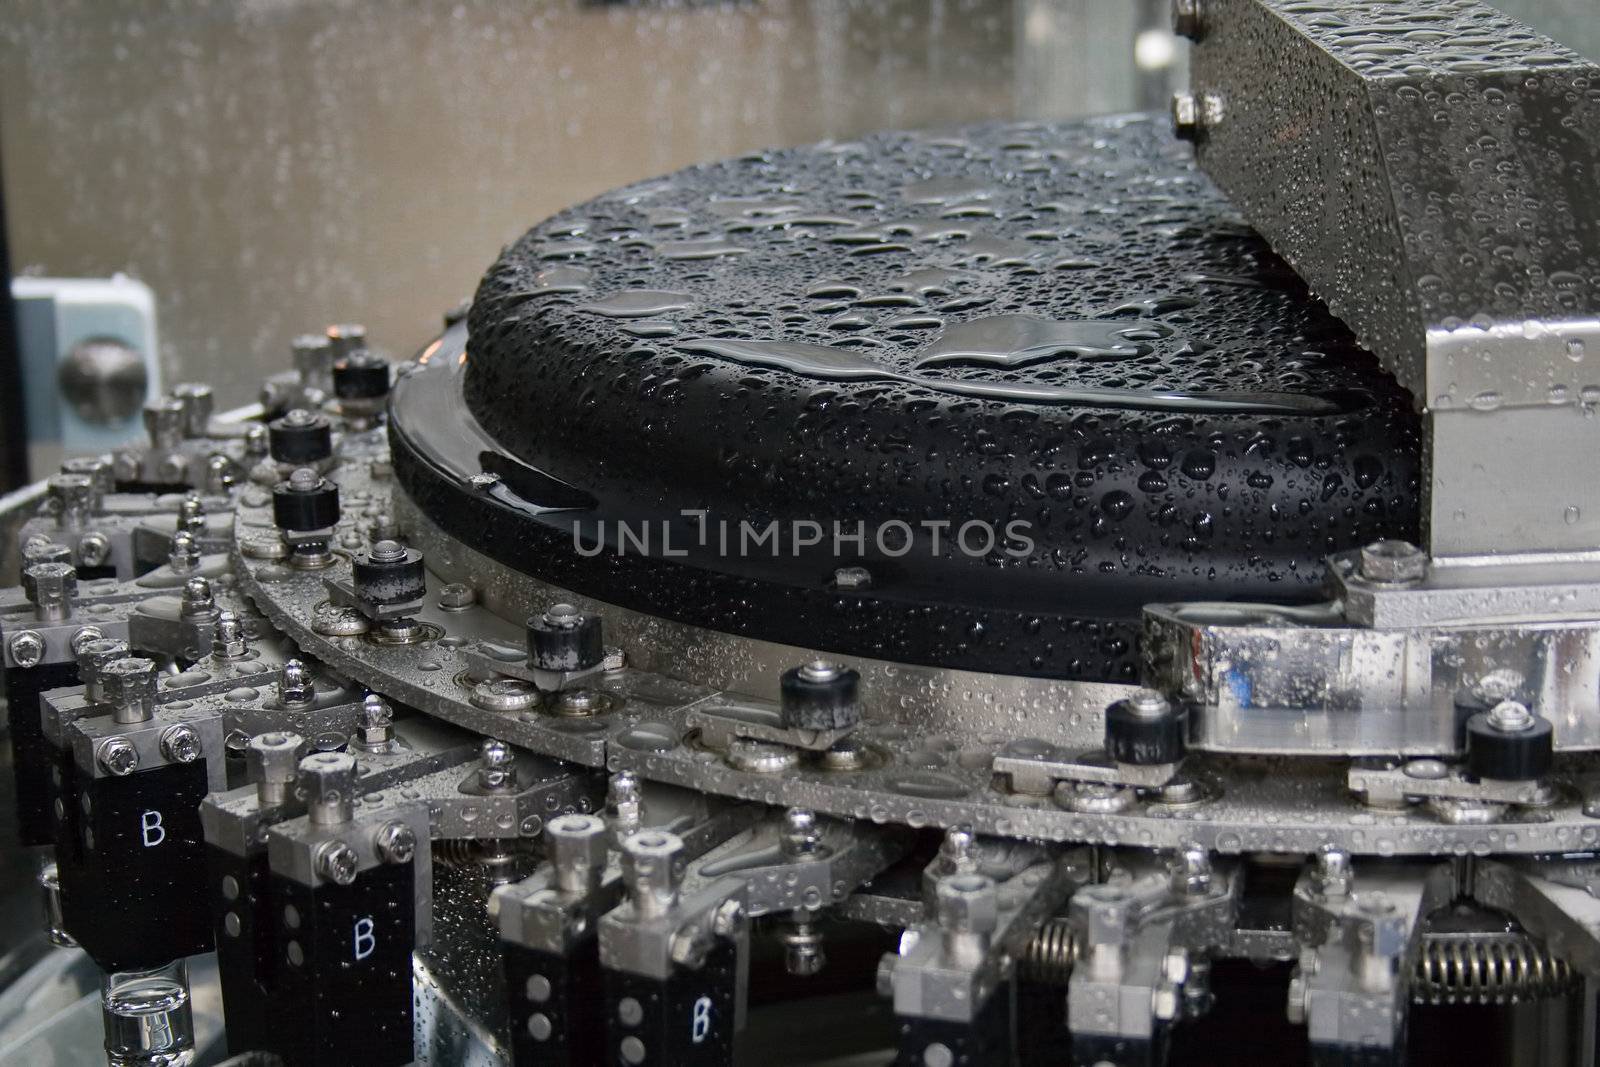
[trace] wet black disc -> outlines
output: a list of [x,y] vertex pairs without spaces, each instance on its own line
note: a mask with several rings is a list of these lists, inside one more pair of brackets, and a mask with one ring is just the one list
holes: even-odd
[[[1139,606],[1155,600],[1315,600],[1326,554],[1382,537],[1417,538],[1420,427],[1410,399],[1213,188],[1158,119],[1128,117],[1058,125],[994,125],[937,134],[904,133],[745,156],[620,189],[553,217],[510,246],[485,276],[468,317],[465,404],[497,445],[479,463],[503,478],[495,503],[428,474],[425,418],[396,428],[402,479],[439,523],[509,563],[597,598],[719,629],[848,654],[1085,680],[1132,678]],[[864,566],[867,582],[837,582],[839,566]]]

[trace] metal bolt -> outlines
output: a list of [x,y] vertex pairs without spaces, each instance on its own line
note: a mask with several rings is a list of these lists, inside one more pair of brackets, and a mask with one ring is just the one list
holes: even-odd
[[303,428],[313,426],[317,423],[318,419],[313,413],[303,408],[294,408],[287,412],[283,418],[284,425],[296,428]]
[[1353,872],[1350,853],[1329,844],[1318,852],[1314,874],[1317,886],[1324,897],[1342,897],[1350,894],[1353,884]]
[[316,873],[325,880],[341,886],[347,886],[353,884],[357,876],[359,864],[358,856],[350,846],[343,841],[333,840],[325,842],[316,849],[314,864]]
[[1172,0],[1172,19],[1173,31],[1176,35],[1192,40],[1198,40],[1203,32],[1203,23],[1202,0]]
[[80,683],[84,685],[86,698],[93,703],[102,703],[106,699],[102,682],[102,671],[106,664],[130,655],[126,642],[116,639],[98,638],[84,642],[76,648],[76,653]]
[[608,849],[605,822],[600,817],[584,814],[568,814],[553,819],[545,826],[545,839],[548,856],[554,868],[556,887],[563,892],[571,894],[586,894],[598,888],[608,860]]
[[1194,94],[1187,92],[1178,92],[1172,97],[1171,110],[1174,135],[1181,140],[1194,141],[1198,139],[1200,131],[1200,108],[1198,100]]
[[1426,554],[1416,545],[1400,540],[1386,539],[1373,542],[1361,548],[1359,556],[1359,576],[1367,581],[1396,584],[1410,583],[1420,581],[1426,576],[1428,563]]
[[100,743],[96,752],[96,758],[101,767],[110,774],[117,776],[124,776],[133,772],[139,764],[139,755],[133,744],[123,737],[112,737]]
[[713,919],[713,931],[717,936],[725,938],[734,936],[745,919],[745,907],[739,900],[729,900],[718,906]]
[[822,936],[810,913],[802,910],[796,910],[794,919],[779,935],[785,950],[785,969],[788,974],[798,977],[810,977],[820,973],[826,962]]
[[566,603],[557,603],[546,610],[543,614],[543,619],[547,624],[565,629],[571,629],[581,624],[583,620],[583,615],[576,606]]
[[291,659],[286,661],[280,671],[277,690],[278,702],[283,707],[303,707],[313,703],[315,696],[315,684],[303,662],[297,659]]
[[180,403],[183,413],[183,432],[186,437],[195,438],[206,436],[209,430],[210,417],[214,408],[214,397],[212,388],[208,384],[191,382],[177,384],[172,390],[172,396]]
[[464,583],[451,583],[440,588],[438,596],[438,604],[441,609],[448,611],[460,611],[470,607],[476,602],[477,596],[473,587]]
[[1536,719],[1525,705],[1515,701],[1503,700],[1487,712],[1487,721],[1490,726],[1503,733],[1519,733],[1535,727]]
[[843,668],[838,664],[819,659],[802,665],[799,669],[799,676],[806,681],[816,683],[824,683],[836,680],[843,674]]
[[368,557],[372,562],[381,563],[403,562],[407,557],[406,549],[394,540],[384,539],[373,544]]
[[1170,867],[1173,890],[1186,896],[1206,896],[1212,891],[1214,875],[1210,853],[1204,848],[1194,843],[1182,847],[1174,857]]
[[683,840],[675,834],[658,830],[643,830],[629,835],[622,840],[622,873],[629,898],[642,918],[655,918],[664,915],[676,904],[682,871]]
[[35,615],[42,621],[60,621],[70,616],[72,600],[77,592],[76,570],[67,563],[34,563],[23,570],[21,582],[25,595],[35,608]]
[[105,534],[95,531],[84,534],[79,540],[77,547],[78,560],[83,566],[96,567],[104,565],[110,557],[111,543]]
[[211,583],[205,577],[195,577],[189,579],[184,585],[182,597],[182,615],[187,618],[193,618],[211,615],[217,611]]
[[837,568],[834,573],[834,587],[843,590],[857,590],[869,588],[871,584],[871,573],[867,568],[860,566],[849,566]]
[[205,473],[205,490],[215,495],[225,495],[230,489],[234,480],[232,462],[227,456],[219,453],[210,455],[206,460]]
[[31,566],[36,563],[71,563],[72,553],[67,546],[54,542],[43,536],[36,535],[28,538],[22,548],[23,567]]
[[362,716],[362,724],[358,731],[361,743],[369,748],[390,743],[394,740],[393,711],[389,704],[377,693],[366,695],[363,703]]
[[246,455],[256,460],[267,455],[270,448],[270,436],[266,426],[260,423],[253,423],[246,427],[244,434],[244,444]]
[[292,471],[287,482],[291,490],[298,492],[312,492],[319,488],[322,482],[322,477],[310,468],[300,467]]
[[205,527],[205,514],[203,502],[200,497],[191,493],[181,499],[178,506],[178,527],[199,534],[203,534]]
[[948,959],[958,967],[977,966],[987,953],[990,939],[998,924],[998,897],[995,882],[988,876],[976,873],[959,873],[940,878],[935,888],[935,919],[943,935],[944,951]]
[[157,666],[152,660],[137,657],[123,657],[106,663],[101,669],[100,679],[106,702],[112,705],[114,721],[120,724],[131,725],[150,721],[153,716],[157,681]]
[[386,863],[401,864],[409,862],[414,856],[417,845],[417,837],[415,832],[408,824],[396,820],[385,824],[375,835],[374,846],[377,853]]
[[25,630],[12,635],[8,642],[8,652],[16,666],[26,669],[36,666],[42,660],[45,650],[45,642],[39,634],[30,630]]
[[182,441],[185,428],[185,407],[181,400],[168,396],[153,401],[145,405],[142,412],[144,426],[154,449],[161,450],[173,448]]
[[201,555],[198,543],[190,531],[179,529],[173,536],[169,558],[169,568],[176,573],[186,573],[200,567]]
[[976,870],[977,865],[976,852],[976,838],[971,827],[964,824],[948,828],[945,832],[940,849],[943,870],[947,873]]
[[51,477],[47,480],[48,506],[60,526],[76,528],[95,511],[99,502],[99,491],[92,477],[82,474],[63,473]]
[[163,730],[159,739],[159,746],[163,755],[172,763],[185,764],[193,763],[201,758],[203,754],[201,739],[198,733],[191,726],[184,724],[176,724]]
[[1139,716],[1155,718],[1168,714],[1171,709],[1170,703],[1161,692],[1151,689],[1139,689],[1127,699],[1128,707]]
[[223,611],[218,615],[212,643],[212,656],[223,659],[240,659],[248,653],[248,646],[243,628],[236,614],[230,611]]
[[481,766],[478,774],[480,787],[486,790],[502,790],[514,787],[516,782],[514,767],[516,758],[513,749],[503,741],[489,737],[481,743]]
[[344,752],[316,752],[299,761],[296,792],[306,804],[311,823],[318,825],[331,825],[349,822],[353,817],[356,764],[354,757]]
[[1223,112],[1222,98],[1212,93],[1201,93],[1179,92],[1173,96],[1171,108],[1174,135],[1182,140],[1197,142],[1203,139],[1209,130],[1220,124]]
[[289,788],[296,781],[298,768],[298,753],[303,739],[298,735],[286,732],[268,732],[250,738],[246,751],[246,763],[249,776],[257,785],[259,802],[264,806],[275,806],[287,801]]
[[640,784],[636,775],[628,771],[621,771],[612,775],[608,781],[607,814],[613,829],[619,837],[635,831],[642,825],[643,807]]
[[785,814],[785,823],[781,841],[784,854],[791,858],[798,859],[814,856],[822,846],[822,834],[814,813],[810,810],[798,807],[789,809]]

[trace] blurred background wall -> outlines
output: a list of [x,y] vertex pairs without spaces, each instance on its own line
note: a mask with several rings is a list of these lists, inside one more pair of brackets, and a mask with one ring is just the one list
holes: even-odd
[[[990,118],[1047,118],[1161,106],[1185,79],[1184,47],[1168,33],[1168,0],[757,0],[681,3],[507,0],[6,0],[0,20],[0,148],[14,268],[20,273],[101,276],[124,270],[157,293],[164,377],[212,381],[223,407],[251,400],[262,375],[286,364],[289,337],[330,321],[365,321],[378,345],[400,355],[422,345],[502,246],[551,211],[617,185],[704,159],[896,126],[922,126]],[[1508,0],[1500,5],[1590,55],[1600,52],[1600,0]]]

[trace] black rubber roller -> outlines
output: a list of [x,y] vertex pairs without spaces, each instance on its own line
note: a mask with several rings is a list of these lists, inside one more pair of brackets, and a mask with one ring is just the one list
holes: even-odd
[[588,669],[600,663],[604,656],[601,620],[599,616],[582,613],[570,604],[556,604],[543,613],[531,616],[527,621],[527,636],[530,666],[549,671],[571,671]]
[[277,462],[296,465],[317,463],[332,455],[331,427],[327,419],[317,414],[301,409],[295,409],[268,424],[270,456]]
[[1173,704],[1160,694],[1150,690],[1142,690],[1132,697],[1109,704],[1105,713],[1105,747],[1110,758],[1119,763],[1142,766],[1176,763],[1183,758],[1186,750],[1187,717],[1182,708]]
[[332,372],[335,397],[344,400],[372,400],[384,398],[390,389],[390,367],[389,362],[365,349],[358,349],[335,363]]
[[353,584],[357,594],[370,603],[380,605],[399,604],[422,599],[426,594],[423,558],[421,551],[406,548],[391,540],[380,540],[367,552],[356,555],[352,563]]
[[312,531],[330,528],[336,524],[340,515],[338,486],[305,467],[293,472],[289,479],[276,485],[273,492],[273,511],[275,524],[281,529],[289,531]]
[[784,727],[815,730],[831,730],[855,725],[861,718],[858,697],[860,672],[820,660],[784,672],[780,682],[782,719]]
[[1524,705],[1511,701],[1504,701],[1487,711],[1472,715],[1466,726],[1467,770],[1477,778],[1510,781],[1528,781],[1542,778],[1550,772],[1554,757],[1552,724],[1546,719],[1532,714]]

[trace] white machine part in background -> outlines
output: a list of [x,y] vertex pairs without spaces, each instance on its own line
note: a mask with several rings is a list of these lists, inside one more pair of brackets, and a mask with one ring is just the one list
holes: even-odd
[[141,282],[118,273],[109,279],[18,277],[11,282],[17,316],[31,467],[35,470],[50,470],[64,456],[102,452],[143,438],[141,410],[146,400],[161,395],[155,303],[151,289]]

